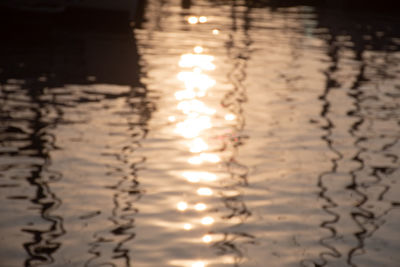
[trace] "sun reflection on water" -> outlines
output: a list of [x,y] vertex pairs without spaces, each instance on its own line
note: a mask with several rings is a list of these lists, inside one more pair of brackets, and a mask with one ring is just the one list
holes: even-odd
[[213,195],[213,191],[209,188],[205,187],[201,187],[203,188],[200,188],[197,190],[197,194],[200,195],[205,196],[209,196]]

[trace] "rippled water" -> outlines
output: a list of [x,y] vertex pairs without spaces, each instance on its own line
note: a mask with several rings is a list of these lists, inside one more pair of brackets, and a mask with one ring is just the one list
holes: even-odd
[[[399,179],[400,175],[400,23],[394,16],[340,11],[307,6],[279,6],[248,1],[205,1],[149,0],[146,5],[144,22],[134,30],[135,43],[121,33],[85,32],[80,35],[52,35],[53,45],[24,44],[2,44],[3,57],[10,52],[17,69],[1,69],[0,108],[0,226],[0,266],[166,266],[204,267],[209,266],[398,266],[400,243]],[[68,72],[84,63],[93,69],[90,63],[105,51],[114,53],[123,67],[113,66],[115,80],[88,76],[86,82]],[[45,69],[44,61],[66,76],[61,77],[44,71],[18,72],[29,58]],[[97,54],[89,55],[94,42]],[[132,55],[127,61],[123,53]]]

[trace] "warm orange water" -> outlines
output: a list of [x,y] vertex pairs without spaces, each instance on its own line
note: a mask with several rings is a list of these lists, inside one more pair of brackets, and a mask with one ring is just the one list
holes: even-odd
[[28,81],[10,80],[1,86],[0,103],[1,126],[0,131],[0,246],[1,266],[179,266],[190,267],[233,266],[261,267],[314,266],[398,266],[400,243],[399,179],[400,175],[400,37],[398,20],[361,14],[344,14],[305,6],[280,8],[247,5],[241,2],[195,0],[190,9],[183,9],[177,0],[160,1],[152,0],[147,3],[144,24],[134,31],[139,56],[140,84],[135,87],[96,83],[89,85],[70,84],[43,88],[36,94],[31,93]]

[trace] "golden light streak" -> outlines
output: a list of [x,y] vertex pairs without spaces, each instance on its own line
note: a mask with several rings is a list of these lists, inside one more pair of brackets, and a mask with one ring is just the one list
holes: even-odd
[[190,145],[190,152],[194,153],[198,153],[204,151],[208,149],[208,145],[200,138],[195,138]]
[[175,122],[176,120],[175,116],[169,116],[168,119],[169,122]]
[[206,266],[204,262],[202,261],[198,261],[194,262],[191,266],[192,267],[205,267]]
[[193,16],[192,16],[188,18],[188,23],[191,24],[197,24],[199,20],[198,19],[197,17]]
[[200,195],[206,196],[210,196],[214,193],[213,192],[210,188],[205,187],[201,187],[203,188],[199,188],[197,191],[197,194]]
[[204,235],[202,238],[203,242],[208,243],[210,243],[212,240],[212,236],[207,234],[208,235]]
[[235,120],[236,119],[236,115],[232,114],[231,112],[230,114],[226,114],[225,116],[225,120],[230,121]]
[[187,230],[191,230],[193,228],[191,224],[189,223],[185,223],[183,226],[184,229]]
[[213,29],[212,33],[215,35],[217,35],[221,32],[217,29]]
[[199,20],[200,23],[204,23],[208,21],[208,18],[205,16],[201,16],[200,15]]
[[202,217],[201,223],[204,225],[210,225],[214,223],[214,219],[212,217],[208,216],[203,218]]
[[179,62],[179,66],[183,68],[189,68],[198,67],[204,70],[215,70],[215,65],[211,62],[214,60],[214,56],[208,55],[198,54],[194,54],[188,53],[190,54],[183,54]]
[[182,201],[177,204],[177,209],[181,211],[185,211],[188,207],[188,204],[186,202]]
[[195,46],[197,47],[194,47],[194,52],[198,54],[203,52],[203,47],[199,46]]
[[215,174],[207,172],[193,171],[188,171],[181,174],[190,182],[191,182],[195,183],[201,181],[214,181],[218,178],[217,177]]
[[208,207],[203,203],[197,203],[194,208],[195,208],[196,211],[202,211],[206,209]]

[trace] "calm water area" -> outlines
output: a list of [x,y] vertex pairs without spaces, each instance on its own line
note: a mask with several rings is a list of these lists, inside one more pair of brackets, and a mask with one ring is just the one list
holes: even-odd
[[38,19],[30,19],[30,25],[39,25],[34,32],[22,25],[19,33],[3,35],[0,48],[0,267],[55,266],[242,267],[345,267],[399,267],[400,260],[400,18],[390,14],[365,11],[349,11],[305,5],[279,5],[272,1],[208,1],[148,0],[144,8],[142,20],[125,32],[115,19],[103,20],[104,27],[89,24],[53,26]]

